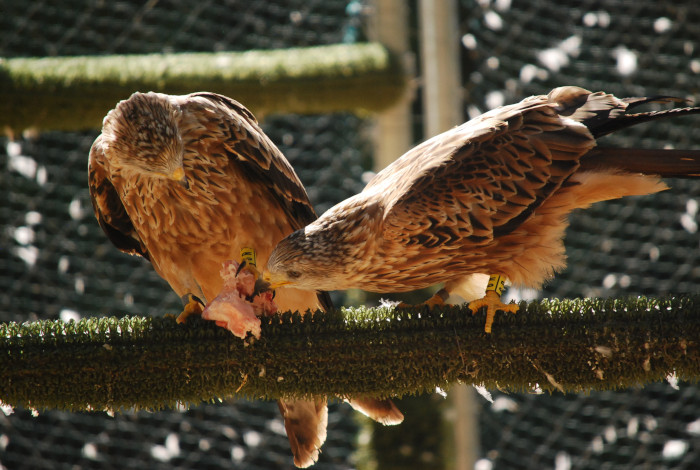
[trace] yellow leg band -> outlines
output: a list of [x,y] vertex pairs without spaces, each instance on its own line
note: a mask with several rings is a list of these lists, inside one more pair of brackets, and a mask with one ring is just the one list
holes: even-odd
[[257,266],[256,259],[256,253],[255,249],[247,247],[243,247],[240,252],[242,260],[246,262],[249,265],[255,267]]
[[489,278],[488,285],[487,283],[486,291],[492,291],[496,293],[500,298],[505,288],[505,283],[506,277],[501,274],[492,274]]

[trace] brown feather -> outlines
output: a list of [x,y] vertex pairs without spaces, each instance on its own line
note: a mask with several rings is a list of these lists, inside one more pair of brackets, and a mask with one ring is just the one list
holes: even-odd
[[[316,216],[302,185],[288,161],[260,128],[251,112],[235,100],[211,93],[199,93],[183,96],[136,93],[121,103],[105,117],[103,132],[94,143],[90,154],[89,185],[97,220],[110,239],[120,250],[145,256],[180,297],[190,293],[203,300],[212,300],[222,288],[223,282],[219,273],[225,260],[240,259],[241,248],[255,247],[260,265],[264,265],[275,244],[285,236],[313,221]],[[280,402],[296,464],[303,466],[313,463],[326,436],[327,413],[325,399]],[[275,300],[280,310],[313,311],[332,307],[328,294],[311,289],[279,289]],[[184,169],[186,184],[167,176]]]
[[347,402],[353,406],[356,410],[360,411],[367,416],[380,423],[386,425],[393,425],[401,423],[405,417],[403,415],[391,400],[382,400],[357,398],[355,399],[348,399]]
[[597,147],[587,154],[581,165],[581,170],[596,170],[615,169],[634,173],[653,174],[663,177],[688,178],[700,177],[700,150],[652,149],[610,148]]
[[105,167],[104,154],[102,150],[101,140],[99,136],[91,148],[88,168],[89,190],[95,215],[99,224],[109,239],[117,248],[126,253],[134,255],[140,255],[147,259],[150,259],[146,248],[139,237],[114,187],[108,177]]
[[[325,400],[320,399],[313,401],[300,401],[278,400],[278,407],[284,419],[285,426],[294,458],[294,464],[298,467],[305,468],[314,464],[318,459],[320,449],[326,438],[326,432],[328,416]],[[315,432],[316,428],[323,432]]]
[[577,87],[560,87],[545,95],[531,97],[513,105],[500,107],[418,145],[375,176],[361,193],[335,206],[310,225],[279,242],[267,265],[269,278],[306,288],[335,289],[359,288],[377,292],[403,292],[446,282],[446,289],[473,293],[474,275],[500,273],[519,285],[538,287],[566,264],[563,240],[569,212],[608,199],[653,193],[666,188],[658,176],[698,176],[698,152],[643,151],[638,161],[625,151],[593,150],[598,136],[635,124],[665,117],[699,113],[700,108],[682,108],[629,115],[626,110],[653,101],[679,101],[668,97],[619,99],[603,92],[593,93]]

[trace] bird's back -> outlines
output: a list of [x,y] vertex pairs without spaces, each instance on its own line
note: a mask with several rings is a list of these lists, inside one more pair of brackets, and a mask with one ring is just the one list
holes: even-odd
[[[643,169],[637,163],[628,170],[622,157],[607,163],[600,148],[593,152],[597,138],[627,126],[668,116],[700,112],[700,108],[682,108],[665,111],[630,114],[626,111],[651,101],[676,101],[668,98],[618,98],[602,92],[595,93],[576,87],[561,87],[546,95],[529,97],[519,103],[498,108],[418,145],[374,177],[360,194],[336,205],[305,230],[304,245],[316,244],[313,250],[342,258],[331,261],[304,253],[294,242],[280,244],[281,249],[273,254],[275,276],[294,271],[304,284],[337,289],[358,288],[379,292],[402,292],[481,273],[499,272],[515,283],[536,287],[565,265],[563,238],[569,212],[599,201],[631,195],[649,194],[666,188],[658,176],[665,174],[668,154],[655,150],[655,164]],[[696,175],[699,169],[697,151],[692,165],[687,165],[687,157],[677,153],[669,175],[683,170]],[[585,163],[590,155],[595,153],[595,166]],[[323,277],[314,276],[313,271],[325,273]]]

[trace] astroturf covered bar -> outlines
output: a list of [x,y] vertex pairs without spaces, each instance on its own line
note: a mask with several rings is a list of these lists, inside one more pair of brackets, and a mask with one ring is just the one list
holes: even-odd
[[700,377],[700,297],[666,299],[592,300],[569,300],[522,303],[518,315],[498,315],[491,335],[483,333],[484,315],[471,316],[466,306],[434,310],[348,309],[305,317],[289,313],[263,319],[261,339],[248,344],[221,328],[197,318],[181,326],[171,318],[126,317],[85,319],[78,322],[47,321],[0,324],[0,399],[4,404],[39,409],[53,408],[71,410],[158,409],[237,395],[257,399],[317,396],[400,396],[445,388],[458,381],[514,391],[533,390],[573,392],[634,387],[661,380],[673,374],[680,379],[695,381]]
[[134,91],[185,94],[197,91],[210,91],[233,97],[260,116],[270,113],[296,113],[305,114],[344,111],[363,113],[381,111],[392,105],[403,95],[408,79],[403,65],[380,43],[361,43],[269,50],[254,50],[242,52],[151,54],[0,59],[0,127],[21,131],[27,128],[43,130],[80,130],[100,127],[104,116],[120,100],[128,98]]

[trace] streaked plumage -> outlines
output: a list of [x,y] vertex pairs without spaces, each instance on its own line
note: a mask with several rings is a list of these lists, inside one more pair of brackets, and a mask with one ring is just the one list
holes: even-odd
[[[290,233],[313,221],[316,217],[302,184],[286,159],[260,128],[251,112],[233,99],[211,93],[195,93],[184,97],[153,93],[134,93],[129,99],[121,102],[104,119],[102,133],[92,145],[89,164],[89,186],[96,217],[108,237],[121,251],[146,257],[180,297],[193,295],[203,300],[212,300],[222,288],[220,269],[225,260],[240,259],[241,248],[254,247],[262,266],[277,242]],[[307,466],[313,463],[326,436],[327,411],[325,399],[304,401],[279,401],[297,466]],[[278,291],[276,301],[281,310],[328,309],[331,304],[327,293],[290,288]],[[393,424],[403,418],[390,401],[363,400],[350,404],[371,415],[378,409],[388,410],[379,417]]]
[[400,292],[418,289],[444,282],[446,292],[470,300],[483,296],[488,274],[504,274],[514,285],[538,288],[566,264],[563,240],[569,212],[601,201],[631,195],[651,194],[666,188],[658,176],[697,176],[700,171],[700,152],[654,151],[626,152],[596,148],[596,139],[619,129],[665,116],[700,112],[698,107],[626,115],[626,111],[650,101],[680,101],[670,98],[631,98],[622,100],[601,92],[595,94],[576,87],[560,87],[546,95],[530,97],[517,104],[498,108],[418,145],[375,176],[361,193],[339,203],[313,222],[281,241],[269,258],[266,277],[272,284],[323,290],[358,288],[376,292]]

